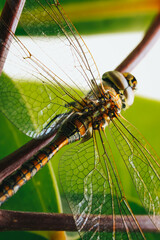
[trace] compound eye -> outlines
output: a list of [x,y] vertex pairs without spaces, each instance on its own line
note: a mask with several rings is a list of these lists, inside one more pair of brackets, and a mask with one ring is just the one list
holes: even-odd
[[133,89],[131,90],[135,90],[137,85],[137,80],[136,79],[132,74],[125,72],[126,73],[122,73],[124,77],[125,77],[128,82],[129,86]]
[[102,80],[107,84],[105,85],[109,85],[113,87],[114,89],[120,91],[118,90],[123,90],[127,88],[128,86],[128,82],[122,74],[123,73],[121,73],[117,71],[110,71],[105,73],[104,73],[102,77]]
[[137,81],[134,77],[133,81],[132,79],[130,83],[129,83],[132,89],[135,90],[137,85]]

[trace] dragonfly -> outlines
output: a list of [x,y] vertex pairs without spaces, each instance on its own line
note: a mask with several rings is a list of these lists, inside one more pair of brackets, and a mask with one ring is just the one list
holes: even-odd
[[[52,132],[56,132],[54,139],[45,147],[39,151],[10,176],[5,179],[0,186],[0,205],[12,196],[28,181],[62,148],[71,143],[71,147],[60,157],[59,170],[60,181],[74,218],[78,233],[82,239],[146,239],[125,195],[114,156],[114,152],[116,147],[128,171],[144,208],[154,225],[158,228],[155,217],[160,214],[160,171],[159,158],[138,130],[121,115],[121,111],[126,109],[133,104],[137,81],[131,73],[121,73],[117,71],[111,71],[104,73],[101,77],[93,57],[87,46],[58,1],[48,0],[27,0],[23,12],[20,22],[29,36],[36,35],[32,42],[32,49],[24,43],[10,31],[13,40],[10,53],[16,57],[16,61],[12,62],[14,70],[22,71],[27,79],[16,79],[14,85],[2,78],[0,92],[1,98],[0,109],[15,126],[28,136],[35,138],[42,138]],[[58,54],[53,55],[53,60],[49,55],[47,61],[39,55],[39,51],[45,55],[45,50],[39,45],[37,36],[42,36],[44,41],[49,42],[50,31],[56,34],[54,46],[50,46],[50,51],[58,46]],[[103,215],[112,215],[112,232],[100,231],[100,223]],[[121,217],[124,232],[119,231],[116,224],[117,216]],[[88,231],[84,230],[90,219],[91,214],[95,216]],[[59,66],[60,58],[64,59],[63,66]],[[110,143],[110,136],[114,142],[114,148]],[[26,101],[28,112],[23,106]],[[28,80],[28,76],[32,76],[32,81]],[[68,59],[73,62],[68,66]],[[13,0],[9,0],[11,5]]]

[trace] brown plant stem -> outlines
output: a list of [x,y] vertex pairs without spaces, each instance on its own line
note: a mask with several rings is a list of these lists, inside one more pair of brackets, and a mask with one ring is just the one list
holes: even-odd
[[[43,230],[48,231],[52,230],[57,231],[77,231],[74,219],[72,214],[43,213],[23,212],[17,212],[5,210],[0,210],[0,231],[6,231],[11,230],[9,231],[15,230],[13,231],[20,230],[34,231]],[[158,232],[157,228],[154,225],[148,216],[144,215],[136,215],[136,219],[137,219],[141,228],[145,232]],[[113,230],[113,220],[111,215],[105,216],[107,215],[102,215],[100,220],[99,231],[104,231],[108,232]],[[116,215],[116,231],[126,231],[121,215]],[[138,231],[138,227],[132,228],[133,225],[135,226],[135,222],[132,226],[134,219],[130,216],[123,216],[130,231]],[[93,222],[96,215],[90,215],[87,224],[84,226],[83,231],[87,231],[93,227],[92,221]],[[160,223],[160,216],[156,216],[156,221]],[[92,230],[94,231],[94,227]]]
[[152,23],[141,41],[136,47],[122,62],[119,66],[117,66],[115,70],[119,71],[120,72],[130,72],[141,60],[151,48],[156,41],[160,36],[160,13],[158,13],[156,17],[154,19]]
[[[6,59],[12,40],[12,36],[10,34],[9,30],[11,30],[14,34],[20,17],[24,6],[25,0],[16,0],[12,1],[12,5],[9,4],[10,0],[6,0],[5,5],[2,12],[0,19],[0,30],[1,28],[0,35],[0,41],[6,44],[0,44],[0,60],[3,60],[1,61],[0,70],[0,76],[5,62],[5,58]],[[7,25],[7,29],[6,27]]]
[[11,174],[16,170],[21,167],[21,165],[27,161],[35,154],[49,143],[50,143],[56,134],[56,131],[53,132],[53,133],[46,136],[45,138],[41,139],[33,139],[9,155],[0,160],[0,182],[4,181],[2,180],[4,179]]

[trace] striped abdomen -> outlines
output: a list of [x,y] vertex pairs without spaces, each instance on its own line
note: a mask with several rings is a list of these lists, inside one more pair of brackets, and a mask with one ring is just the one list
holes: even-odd
[[0,186],[0,205],[2,205],[5,201],[16,193],[19,189],[22,186],[36,174],[62,147],[70,143],[78,140],[85,134],[86,130],[84,125],[79,120],[75,120],[71,122],[67,122],[58,135],[58,137],[45,147],[41,150],[27,162],[20,167],[17,171],[3,181]]

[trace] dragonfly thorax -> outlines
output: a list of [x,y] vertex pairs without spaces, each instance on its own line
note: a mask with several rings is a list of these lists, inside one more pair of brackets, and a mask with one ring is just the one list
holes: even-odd
[[117,71],[111,71],[103,74],[102,79],[102,85],[96,86],[95,84],[95,91],[90,91],[86,97],[84,99],[85,104],[81,114],[86,121],[88,121],[88,125],[92,125],[93,130],[94,129],[99,129],[102,127],[104,127],[109,124],[110,120],[116,116],[120,113],[122,109],[126,109],[128,107],[133,104],[134,98],[134,92],[137,82],[135,78],[129,73],[123,73],[123,74]]
[[108,88],[106,92],[104,93],[99,94],[99,97],[95,97],[94,93],[91,92],[84,98],[83,107],[81,107],[81,111],[77,111],[75,108],[75,114],[80,117],[82,122],[84,122],[87,127],[87,128],[94,129],[94,130],[99,129],[108,125],[111,119],[121,112],[122,105],[122,101],[119,94],[117,94],[115,90],[109,87]]
[[92,130],[97,130],[103,128],[109,124],[112,119],[120,114],[121,110],[127,108],[133,103],[134,99],[134,91],[137,83],[135,79],[131,74],[127,73],[122,74],[116,71],[110,71],[112,72],[107,72],[103,74],[102,79],[102,84],[98,85],[94,84],[94,89],[89,92],[84,99],[80,103],[76,102],[71,103],[70,106],[72,106],[71,116],[72,120],[70,119],[68,120],[74,122],[73,120],[78,119],[87,130],[82,137],[84,137],[87,135],[92,136]]
[[103,97],[98,100],[97,106],[95,109],[95,110],[92,115],[92,126],[94,130],[103,128],[107,126],[112,118],[113,118],[120,113],[122,106],[122,102],[120,98],[119,94],[116,93],[114,89],[108,89]]

